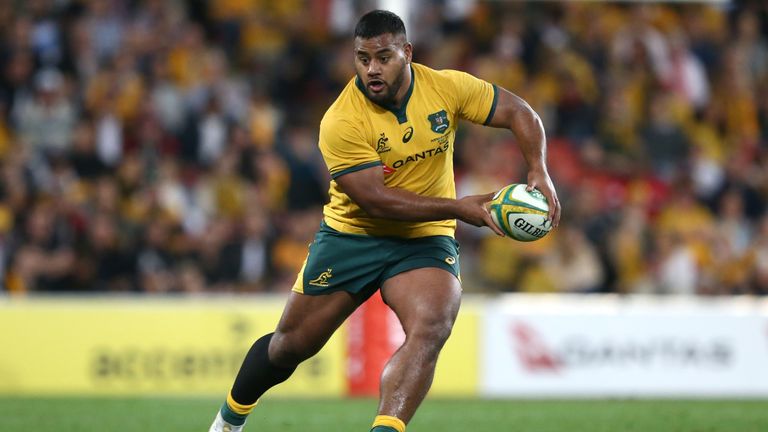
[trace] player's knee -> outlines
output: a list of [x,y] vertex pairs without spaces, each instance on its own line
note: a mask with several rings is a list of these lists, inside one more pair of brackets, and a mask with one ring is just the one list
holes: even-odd
[[423,346],[431,348],[437,352],[441,349],[451,334],[453,326],[453,319],[447,318],[437,318],[421,320],[407,336]]

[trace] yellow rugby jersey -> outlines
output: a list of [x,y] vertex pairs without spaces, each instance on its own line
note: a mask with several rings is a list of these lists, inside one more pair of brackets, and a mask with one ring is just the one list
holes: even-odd
[[385,185],[400,188],[425,196],[448,198],[456,198],[453,168],[454,141],[459,119],[465,119],[476,123],[487,124],[493,116],[497,99],[497,87],[464,72],[449,70],[438,71],[416,63],[411,63],[412,81],[400,110],[391,110],[368,99],[360,81],[356,78],[352,79],[325,114],[320,126],[319,146],[332,178],[329,191],[330,201],[324,208],[324,220],[332,228],[345,233],[412,238],[436,235],[454,235],[456,220],[421,222],[400,221],[370,217],[341,190],[335,179],[347,173],[377,166],[384,170]]

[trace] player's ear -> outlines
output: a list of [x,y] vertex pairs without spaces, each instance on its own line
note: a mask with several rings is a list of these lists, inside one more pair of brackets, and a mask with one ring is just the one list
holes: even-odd
[[413,46],[410,42],[406,42],[404,46],[404,52],[406,63],[409,64],[411,63],[412,57]]

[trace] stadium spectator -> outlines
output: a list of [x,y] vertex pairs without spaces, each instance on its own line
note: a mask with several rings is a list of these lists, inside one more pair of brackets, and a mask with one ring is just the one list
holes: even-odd
[[545,273],[556,291],[571,293],[583,293],[598,292],[604,280],[603,269],[595,246],[588,241],[583,231],[576,225],[565,225],[563,230],[556,235],[556,243],[549,252],[544,256],[542,266]]
[[57,157],[65,154],[70,150],[71,142],[71,135],[76,119],[76,111],[72,102],[66,94],[65,79],[59,71],[54,69],[43,69],[36,73],[34,80],[34,92],[32,97],[16,101],[13,116],[14,123],[18,134],[23,143],[30,148],[35,157]]
[[22,226],[11,241],[11,250],[9,256],[10,278],[7,282],[13,291],[67,291],[72,289],[73,283],[72,277],[75,262],[74,239],[71,228],[52,200],[40,200],[25,214],[25,218],[20,221]]

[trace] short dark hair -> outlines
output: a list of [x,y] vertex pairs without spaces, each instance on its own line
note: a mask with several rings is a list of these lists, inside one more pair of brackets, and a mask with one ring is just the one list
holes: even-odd
[[383,10],[374,10],[367,13],[360,18],[354,30],[354,37],[359,37],[365,39],[369,39],[387,33],[395,35],[406,35],[405,25],[399,16],[389,11]]

